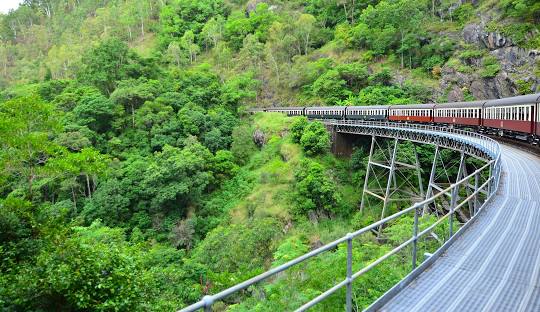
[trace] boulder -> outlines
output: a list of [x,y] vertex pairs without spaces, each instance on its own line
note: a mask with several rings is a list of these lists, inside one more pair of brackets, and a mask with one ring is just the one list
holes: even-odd
[[498,49],[504,47],[509,47],[514,45],[510,39],[497,32],[487,32],[483,25],[474,23],[466,25],[463,29],[462,36],[464,41],[469,44],[474,44],[480,47],[484,47],[490,50]]
[[263,146],[266,142],[266,136],[263,131],[259,130],[261,129],[256,129],[253,135],[253,141],[259,148]]
[[476,24],[469,24],[464,27],[464,28],[462,32],[462,36],[465,42],[469,44],[473,44],[480,45],[481,43],[481,36],[483,36],[483,29],[480,25]]
[[481,38],[482,42],[483,42],[484,46],[491,50],[499,49],[500,48],[505,47],[509,47],[513,45],[511,39],[506,37],[501,34],[494,32],[487,32],[489,33],[484,33]]

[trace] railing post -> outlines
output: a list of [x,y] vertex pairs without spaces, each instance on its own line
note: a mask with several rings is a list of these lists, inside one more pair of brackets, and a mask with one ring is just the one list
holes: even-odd
[[[492,184],[493,184],[495,179],[492,179],[488,184],[488,195],[491,195],[492,191]],[[493,163],[491,163],[489,167],[489,170],[488,179],[491,179],[493,171]]]
[[478,201],[479,193],[479,173],[478,171],[475,175],[475,187],[474,192],[475,190],[474,203],[474,210],[473,215],[476,215],[478,209],[479,199]]
[[457,193],[458,185],[456,184],[454,184],[451,193],[451,200],[449,218],[449,237],[450,239],[453,235],[453,223],[454,211],[456,204],[457,197]]
[[419,215],[420,213],[419,208],[420,207],[415,204],[414,215],[413,236],[413,241],[412,262],[412,269],[413,271],[416,267],[417,257],[417,251],[418,231],[418,221]]
[[351,233],[347,233],[347,272],[346,301],[346,312],[352,312],[352,238],[353,238]]
[[207,295],[203,297],[202,300],[204,303],[204,312],[212,312],[212,307],[214,300],[212,296]]

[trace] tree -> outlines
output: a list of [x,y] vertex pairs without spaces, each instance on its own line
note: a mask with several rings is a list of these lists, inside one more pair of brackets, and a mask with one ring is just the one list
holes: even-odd
[[328,151],[330,147],[330,141],[329,134],[324,125],[321,122],[315,121],[308,124],[305,129],[300,140],[300,144],[307,155],[315,155],[324,153]]
[[176,65],[179,69],[182,64],[183,64],[182,55],[182,51],[180,46],[179,43],[173,41],[168,45],[167,50],[167,56],[176,63]]
[[222,287],[232,284],[236,281],[230,281],[231,276],[230,273],[235,272],[235,280],[241,281],[242,279],[253,275],[261,269],[264,263],[265,259],[271,259],[274,248],[272,244],[273,240],[281,235],[280,224],[274,219],[267,218],[255,220],[250,224],[232,224],[226,227],[220,226],[211,231],[203,242],[197,246],[193,253],[193,259],[199,263],[205,264],[208,268],[214,272],[223,274],[223,279],[216,275],[217,282],[225,283]]
[[229,46],[235,51],[239,51],[243,44],[244,38],[249,34],[254,32],[254,28],[252,24],[248,18],[244,14],[240,12],[236,12],[231,15],[227,20],[224,27],[224,38],[229,42]]
[[[106,310],[134,310],[146,305],[146,297],[151,294],[153,282],[148,274],[144,274],[141,260],[143,253],[137,252],[136,248],[128,246],[124,241],[122,231],[118,229],[112,229],[101,227],[97,222],[88,227],[75,228],[68,237],[59,236],[52,241],[40,252],[34,263],[23,264],[16,270],[16,274],[7,276],[15,293],[15,299],[12,291],[3,303],[13,307],[22,306],[35,310],[53,310],[59,308],[73,310],[87,309]],[[25,278],[16,278],[17,275]]]
[[316,20],[314,16],[309,14],[301,14],[295,22],[294,25],[295,33],[297,37],[301,43],[301,47],[298,49],[304,54],[308,54],[312,42],[313,34],[316,30]]
[[181,37],[179,46],[184,52],[187,56],[188,59],[191,64],[196,61],[196,57],[200,50],[199,46],[195,43],[195,39],[194,35],[192,31],[186,31],[182,37]]
[[160,38],[160,42],[163,47],[167,47],[176,38],[182,37],[187,31],[191,31],[195,35],[199,34],[208,20],[215,16],[227,16],[229,12],[229,8],[225,4],[223,0],[204,0],[200,1],[182,0],[177,0],[163,7],[160,13],[159,21],[160,23],[160,29],[159,34]]
[[368,6],[362,13],[360,19],[360,23],[355,27],[359,38],[366,43],[368,47],[372,48],[376,53],[381,54],[394,47],[401,57],[401,66],[404,67],[404,57],[405,53],[411,54],[413,49],[417,48],[419,44],[421,29],[420,25],[424,18],[423,5],[421,2],[410,0],[399,0],[395,1],[382,1],[374,6]]
[[229,178],[233,176],[238,172],[239,168],[234,161],[234,156],[232,152],[225,150],[220,150],[216,152],[213,160],[212,171],[214,175],[216,181],[215,182],[218,186],[222,182]]
[[73,110],[73,114],[75,118],[75,122],[81,126],[85,126],[98,133],[102,133],[111,130],[111,122],[115,114],[114,104],[103,95],[98,93],[99,94],[90,94],[82,96]]
[[315,82],[313,82],[312,88],[313,94],[320,97],[324,100],[327,105],[335,105],[341,101],[347,98],[351,93],[347,88],[347,82],[341,76],[337,70],[329,70],[318,78]]
[[246,104],[256,99],[257,94],[257,90],[259,86],[259,81],[255,79],[252,72],[248,72],[248,73],[236,75],[229,80],[225,81],[221,89],[222,91],[220,100],[223,106],[229,109],[230,111],[235,112],[239,105]]
[[232,137],[233,141],[231,147],[231,151],[235,157],[236,162],[241,165],[247,164],[251,155],[258,149],[253,141],[252,132],[250,127],[246,125],[242,125],[234,129],[232,133]]
[[83,176],[83,194],[91,199],[93,193],[96,189],[98,177],[104,175],[108,168],[109,158],[91,147],[87,147],[76,153],[64,151],[48,162],[47,166],[51,171],[56,172],[56,177],[61,180],[61,184],[71,189],[72,199],[76,209],[77,199],[77,188],[79,188],[78,178]]
[[212,158],[212,154],[194,138],[190,138],[186,143],[186,147],[182,149],[169,146],[164,146],[163,151],[155,153],[155,161],[149,165],[141,183],[145,190],[144,192],[149,198],[151,211],[157,212],[166,209],[173,209],[177,211],[182,211],[182,205],[186,205],[198,201],[205,188],[211,183],[213,177],[210,168]]
[[117,81],[129,78],[136,78],[138,70],[136,69],[138,61],[138,57],[131,51],[125,43],[115,38],[110,38],[102,42],[94,48],[85,53],[82,58],[82,65],[77,75],[78,79],[85,83],[95,86],[105,94],[110,95],[116,87]]
[[217,46],[218,42],[222,39],[223,35],[224,27],[224,22],[225,24],[224,18],[220,15],[216,15],[218,16],[213,17],[209,20],[206,23],[202,29],[201,33],[205,47],[206,52],[209,48]]
[[148,80],[144,78],[141,78],[137,80],[127,80],[118,82],[118,88],[111,94],[110,98],[114,103],[122,105],[126,110],[130,110],[132,118],[132,125],[135,126],[135,109],[143,105],[145,101],[151,100],[155,98],[159,91],[159,82],[155,80]]
[[301,214],[305,214],[311,211],[327,212],[337,213],[341,198],[334,184],[326,173],[324,167],[318,163],[308,159],[302,160],[294,174],[295,178],[296,201],[296,213]]
[[264,45],[258,40],[257,35],[249,34],[244,38],[242,47],[239,52],[239,59],[238,63],[240,68],[244,70],[252,70],[256,72],[260,70],[261,68],[264,55]]
[[303,134],[304,134],[304,131],[308,124],[308,120],[306,117],[302,116],[303,117],[296,117],[294,121],[291,126],[290,130],[291,134],[291,138],[294,143],[300,144],[301,139]]
[[49,136],[59,132],[60,126],[57,118],[58,113],[51,104],[44,102],[36,96],[28,96],[26,97],[20,97],[0,104],[0,143],[1,147],[0,156],[0,165],[2,168],[0,177],[7,175],[15,176],[19,175],[24,178],[25,183],[27,187],[26,196],[31,200],[33,196],[33,186],[35,181],[46,172],[42,166],[55,151],[57,146],[49,141]]

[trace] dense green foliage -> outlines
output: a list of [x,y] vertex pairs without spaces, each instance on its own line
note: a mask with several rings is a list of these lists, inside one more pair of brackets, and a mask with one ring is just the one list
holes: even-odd
[[[0,15],[0,309],[8,311],[173,311],[283,263],[372,222],[381,215],[380,206],[358,214],[359,191],[365,177],[367,142],[360,142],[350,159],[339,159],[330,154],[330,136],[322,123],[270,113],[250,115],[245,111],[254,106],[361,105],[434,101],[433,91],[444,66],[472,72],[476,66],[481,77],[491,79],[501,71],[501,64],[484,50],[459,43],[441,28],[458,32],[462,26],[475,20],[483,4],[453,7],[451,1],[382,0],[307,1],[173,0],[27,0],[16,10]],[[341,246],[262,285],[257,285],[218,304],[216,310],[245,311],[293,310],[344,278],[346,250]],[[488,28],[511,37],[518,46],[534,47],[538,42],[538,5],[532,0],[504,0],[498,6],[501,16],[516,23],[489,22]],[[363,309],[408,272],[410,251],[406,250],[356,281],[354,304]],[[379,241],[370,232],[354,241],[354,269],[364,266],[408,238],[412,217],[406,216],[384,229],[387,242]],[[340,291],[317,308],[322,311],[341,309],[344,300]],[[433,150],[419,147],[421,163],[429,163]],[[439,242],[429,239],[419,245],[427,251],[434,249]],[[531,88],[530,81],[520,81],[518,88],[524,93]],[[435,230],[440,238],[446,233],[444,226]],[[411,154],[412,145],[405,145],[405,154]],[[442,153],[447,161],[456,155]],[[401,207],[391,204],[390,213]]]

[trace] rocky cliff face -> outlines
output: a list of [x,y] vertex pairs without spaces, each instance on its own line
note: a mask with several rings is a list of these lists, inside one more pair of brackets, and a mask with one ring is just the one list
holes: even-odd
[[[485,26],[481,24],[470,24],[465,26],[461,34],[464,42],[474,46],[479,49],[484,49],[499,62],[500,69],[494,77],[485,77],[477,70],[468,73],[464,73],[449,65],[442,67],[440,87],[442,92],[448,92],[448,101],[463,101],[468,92],[477,99],[490,99],[511,96],[526,93],[538,92],[540,88],[539,66],[540,62],[540,50],[528,50],[518,47],[508,38],[498,33],[486,31]],[[473,69],[478,69],[481,61],[472,59],[471,64]]]

